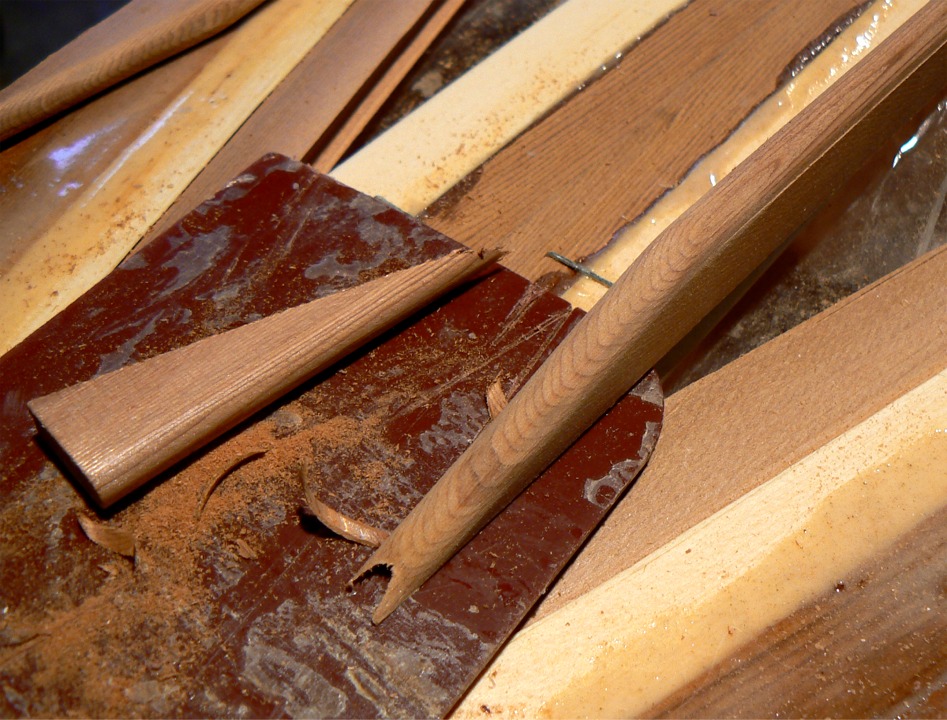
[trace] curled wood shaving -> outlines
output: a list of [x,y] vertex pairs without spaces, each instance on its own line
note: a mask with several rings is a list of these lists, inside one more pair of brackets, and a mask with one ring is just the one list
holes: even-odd
[[208,502],[211,496],[223,480],[225,478],[241,466],[262,456],[271,448],[267,447],[259,447],[245,452],[214,476],[214,478],[208,484],[195,511],[195,518],[200,517]]
[[309,478],[308,465],[304,465],[300,472],[308,508],[324,526],[336,534],[351,541],[374,548],[379,546],[388,536],[388,532],[347,517],[323,503],[316,495]]
[[508,399],[503,390],[501,378],[497,378],[494,382],[488,389],[486,393],[486,402],[491,419],[495,419],[508,403]]
[[85,535],[93,542],[103,547],[126,557],[134,558],[136,550],[135,538],[130,532],[101,523],[97,522],[86,516],[78,515],[78,521]]

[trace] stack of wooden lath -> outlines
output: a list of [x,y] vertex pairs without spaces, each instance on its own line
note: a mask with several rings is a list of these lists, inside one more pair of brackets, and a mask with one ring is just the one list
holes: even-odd
[[[944,459],[945,255],[935,250],[669,398],[665,433],[650,467],[525,627],[456,711],[463,715],[533,712],[712,714],[869,714],[942,711],[946,623],[941,589],[944,560]],[[800,51],[822,37],[841,68],[886,31],[884,14],[904,11],[841,0],[802,8],[767,2],[648,7],[618,18],[572,0],[480,67],[336,169],[336,177],[416,213],[428,207],[431,225],[474,247],[506,245],[509,266],[533,280],[560,271],[545,251],[576,257],[592,254],[682,180],[693,164],[728,138],[753,109],[778,89]],[[231,118],[221,151],[182,114],[196,94],[247,61],[241,34],[273,39],[312,13],[283,1],[270,3],[228,33],[83,106],[4,150],[4,238],[9,254],[5,327],[25,317],[23,302],[43,313],[77,294],[147,235],[156,233],[266,150],[304,157],[329,144],[311,124],[338,72],[318,77],[289,61],[241,112],[275,89],[244,125],[236,108],[210,114]],[[359,0],[336,22],[327,16],[304,43],[327,33],[302,60],[311,67],[341,52],[377,65],[350,40],[374,26],[379,5]],[[905,229],[903,244],[932,247],[943,236],[941,183],[920,210],[919,242]],[[619,54],[620,62],[533,125],[550,105],[520,115],[517,104],[533,92],[550,104]],[[482,92],[502,98],[501,108],[486,106],[471,128],[459,128],[448,110]],[[863,476],[919,443],[926,443],[908,478]],[[582,68],[579,78],[549,80],[545,60]],[[940,54],[940,77],[925,87],[926,100],[935,101],[947,77]],[[806,236],[791,249],[790,259],[816,254]],[[896,147],[909,138],[921,121],[906,117]],[[594,302],[595,292],[578,288],[565,295],[575,302]],[[705,169],[706,187],[722,178],[725,163]],[[862,24],[846,35],[846,14],[860,10]],[[531,668],[558,656],[541,683]],[[563,26],[578,40],[574,52],[558,33]],[[798,316],[824,303],[817,292]],[[46,248],[75,243],[61,258]],[[849,292],[877,276],[852,279]],[[694,378],[678,365],[674,377]],[[778,267],[767,281],[778,289]],[[225,102],[211,90],[205,102]],[[113,249],[99,253],[103,235]]]

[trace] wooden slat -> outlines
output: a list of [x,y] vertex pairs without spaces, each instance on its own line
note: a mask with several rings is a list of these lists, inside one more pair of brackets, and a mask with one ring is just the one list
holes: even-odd
[[[542,603],[537,614],[538,621],[511,643],[464,703],[465,713],[476,715],[481,704],[505,706],[525,690],[514,677],[535,653],[556,656],[551,644],[568,636],[571,652],[578,658],[579,635],[560,624],[585,617],[591,623],[603,608],[588,599],[608,582],[609,593],[596,596],[615,607],[616,622],[629,624],[648,616],[641,607],[619,611],[616,604],[637,588],[659,587],[661,579],[634,573],[647,571],[646,557],[659,557],[661,548],[770,479],[940,371],[947,356],[947,326],[942,308],[947,304],[947,248],[932,253],[667,399],[663,434],[651,462],[632,489]],[[731,551],[752,545],[756,540],[735,540],[725,527],[721,533]],[[705,576],[698,570],[700,585],[724,585],[719,576]],[[818,473],[799,483],[819,484]],[[596,609],[581,611],[583,601]],[[570,680],[560,675],[549,684]],[[602,638],[593,638],[587,647],[593,647]],[[590,668],[584,661],[579,676]],[[792,580],[805,581],[805,572]],[[731,552],[720,546],[722,557]],[[689,555],[682,552],[681,567]]]
[[244,22],[195,79],[170,104],[158,118],[90,186],[78,192],[74,201],[42,236],[18,252],[12,265],[4,268],[0,290],[0,353],[7,350],[110,271],[127,253],[217,150],[338,18],[352,0],[331,0],[314,7],[303,0],[280,0],[268,4]]
[[321,141],[325,143],[340,116],[364,94],[374,75],[417,23],[422,21],[433,0],[404,0],[395,4],[379,0],[358,0],[351,7],[267,98],[181,194],[145,237],[145,242],[161,234],[188,212],[213,194],[255,160],[268,152],[275,152],[301,160]]
[[78,478],[101,507],[108,507],[307,380],[453,288],[497,258],[462,250],[290,309],[30,401],[29,408],[65,462],[78,470]]
[[783,70],[805,46],[842,15],[861,4],[856,0],[835,0],[794,6],[778,0],[744,0],[722,4],[697,0],[670,18],[668,23],[629,53],[619,66],[586,89],[483,166],[468,190],[430,210],[429,224],[472,247],[501,245],[510,251],[503,264],[532,279],[562,267],[544,256],[550,249],[575,258],[602,248],[618,228],[634,219],[669,188],[673,187],[697,159],[723,141],[755,106],[778,87]]
[[634,3],[604,3],[597,0],[569,0],[443,90],[333,171],[333,177],[370,195],[381,196],[409,213],[418,213],[576,89],[629,46],[682,5],[681,0],[640,0]]
[[[352,146],[360,134],[422,55],[459,10],[465,0],[444,0],[432,15],[424,22],[401,53],[384,71],[367,94],[352,111],[310,162],[320,172],[329,173]],[[382,25],[387,25],[392,22],[389,16]],[[354,54],[360,54],[365,51],[360,47]],[[384,66],[378,62],[379,71]]]
[[[340,177],[349,184],[373,194],[381,194],[416,212],[440,195],[447,186],[432,181],[430,177],[409,178],[398,168],[404,154],[419,162],[422,171],[432,166],[416,152],[419,143],[436,157],[451,159],[448,185],[474,167],[580,83],[606,61],[678,5],[681,0],[650,0],[646,3],[613,6],[588,0],[573,0],[504,48],[501,56],[477,67],[477,72],[454,91],[466,99],[462,107],[442,92],[429,112],[439,116],[449,107],[454,113],[444,125],[449,128],[447,144],[436,144],[425,130],[424,114],[414,119],[406,133],[416,144],[394,152],[375,143],[371,152],[354,157]],[[35,222],[33,187],[17,175],[16,161],[8,177],[15,190],[22,190],[13,203],[24,223],[8,225],[12,232],[2,238],[8,268],[28,254],[33,256],[36,273],[23,267],[17,275],[22,282],[15,282],[10,270],[0,279],[17,331],[4,324],[8,337],[0,346],[5,349],[56,308],[68,302],[68,288],[88,287],[122,256],[114,247],[114,258],[70,252],[67,266],[56,265],[57,251],[42,247],[42,233],[31,229],[31,222],[50,232],[53,226],[83,228],[91,238],[96,231],[71,208],[80,189],[88,188],[96,176],[84,172],[80,181],[60,184],[56,171],[44,173],[68,199],[57,213],[42,213],[48,221]],[[74,139],[80,145],[63,144],[65,151],[102,150],[109,160],[103,167],[119,162],[126,144],[131,146],[162,122],[160,113],[139,133],[117,134],[113,125],[103,120],[102,126],[87,125],[89,132]],[[100,236],[120,230],[123,237],[132,237],[131,225],[141,225],[142,216],[132,213],[111,223]],[[479,154],[463,153],[459,166],[453,161],[458,141],[450,132],[461,133],[469,144],[476,140]],[[96,108],[112,107],[111,113],[102,117],[125,122],[124,107],[109,102],[114,93],[95,101]],[[147,194],[149,198],[164,196],[163,207],[181,190],[164,185],[157,194],[133,185],[132,194]],[[197,151],[182,151],[193,172],[209,148],[202,143]],[[206,65],[228,46],[230,33],[210,44],[218,51],[202,55]],[[407,192],[402,198],[379,190],[376,183],[383,178]],[[56,151],[29,139],[29,148],[17,157]],[[129,111],[149,102],[131,92]],[[195,68],[188,54],[168,64]],[[29,275],[42,278],[45,288],[30,287]],[[29,315],[38,297],[47,310]],[[153,83],[170,104],[178,93],[165,94],[160,83]],[[510,67],[532,69],[524,74],[508,72]],[[56,241],[50,247],[68,247],[68,243]],[[166,72],[167,64],[155,70],[160,76]],[[127,207],[125,194],[116,204]],[[421,192],[409,203],[408,193]],[[446,170],[438,160],[432,164]],[[140,77],[133,84],[142,88]],[[174,167],[180,175],[184,167]],[[100,217],[97,210],[89,217]]]

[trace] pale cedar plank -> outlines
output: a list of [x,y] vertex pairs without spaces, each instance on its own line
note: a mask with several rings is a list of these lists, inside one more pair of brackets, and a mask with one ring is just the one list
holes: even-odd
[[13,145],[5,146],[0,154],[0,218],[0,267],[7,268],[43,234],[73,202],[76,193],[89,186],[124,152],[126,148],[160,117],[170,102],[199,74],[201,70],[227,42],[230,33],[225,33],[120,85],[77,108],[53,122],[23,137]]
[[188,48],[222,30],[257,6],[262,0],[177,0],[173,4],[163,0],[133,0],[0,91],[0,139],[4,139],[154,64]]
[[509,251],[503,264],[533,280],[561,267],[544,256],[551,249],[570,257],[581,257],[602,248],[618,228],[635,218],[666,190],[674,185],[697,159],[721,142],[760,101],[777,88],[781,73],[800,51],[843,15],[859,5],[859,0],[832,0],[822,3],[793,4],[774,0],[742,0],[723,4],[696,0],[668,20],[666,24],[629,52],[619,64],[482,166],[466,190],[457,190],[429,209],[428,224],[470,247],[503,247]]
[[300,160],[333,129],[339,117],[365,93],[375,74],[436,0],[401,0],[393,4],[382,0],[358,0],[339,20],[250,117],[238,131],[190,184],[145,236],[143,242],[158,236],[200,203],[212,196],[225,184],[258,158],[269,152],[276,152]]
[[[434,40],[451,20],[463,4],[465,0],[444,0],[432,15],[424,23],[401,53],[395,58],[373,86],[321,149],[311,163],[320,172],[328,173],[352,146],[361,133]],[[376,26],[369,26],[371,31]]]
[[660,703],[647,714],[659,717],[870,717],[886,716],[941,717],[947,707],[947,614],[942,609],[947,588],[947,509],[943,509],[898,540],[890,549],[839,580],[836,590],[817,599],[765,631],[736,653]]
[[942,89],[947,51],[947,6],[932,2],[922,10],[754,153],[663,233],[582,320],[498,416],[477,438],[362,567],[363,572],[382,564],[391,569],[391,579],[372,619],[383,620],[570,444],[781,245],[788,236],[866,159],[879,135],[885,136]]
[[947,301],[947,249],[942,247],[668,398],[663,432],[652,459],[636,483],[539,606],[534,617],[545,616],[623,570],[869,416],[942,369],[947,352],[947,333],[943,310]]
[[[83,474],[80,478],[100,506],[107,507],[350,352],[358,348],[497,259],[497,254],[485,255],[459,249],[444,256],[304,304],[30,401],[30,409],[62,455]],[[100,422],[90,425],[88,418],[98,418]],[[194,383],[198,371],[202,381]]]

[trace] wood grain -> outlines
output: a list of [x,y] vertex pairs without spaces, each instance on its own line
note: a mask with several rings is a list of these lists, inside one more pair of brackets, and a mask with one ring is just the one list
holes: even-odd
[[463,250],[282,312],[31,401],[28,406],[65,461],[77,471],[77,476],[100,506],[107,507],[215,438],[458,284],[497,258]]
[[[154,123],[137,138],[87,187],[78,192],[71,203],[42,236],[20,251],[13,264],[4,268],[0,284],[0,353],[7,350],[113,269],[224,142],[340,16],[351,0],[333,0],[319,5],[316,13],[304,0],[277,0],[260,9],[237,28],[194,80],[171,101]],[[257,62],[247,62],[251,54]]]
[[[36,130],[0,153],[0,218],[0,268],[10,268],[39,241],[42,236],[75,201],[78,193],[94,184],[122,155],[126,149],[158,122],[166,108],[192,81],[229,40],[228,33],[224,33],[93,99],[51,124]],[[0,270],[1,281],[8,282],[4,272]]]
[[777,134],[669,228],[617,282],[521,390],[364,565],[363,572],[382,564],[391,569],[391,582],[374,618],[379,622],[412,593],[706,315],[785,241],[786,237],[869,155],[878,132],[888,133],[900,122],[906,107],[925,102],[945,79],[942,72],[947,54],[947,5],[930,4]]
[[[524,657],[554,657],[555,650],[530,638],[568,639],[577,674],[588,673],[588,663],[579,658],[580,636],[576,618],[596,628],[603,612],[618,625],[648,624],[647,612],[661,617],[660,608],[633,607],[627,614],[616,609],[617,600],[647,591],[659,592],[666,578],[680,578],[688,552],[663,567],[670,574],[644,577],[631,570],[649,571],[645,558],[656,558],[677,539],[835,438],[943,370],[947,339],[943,309],[947,300],[947,249],[942,247],[668,398],[662,436],[648,467],[539,606],[533,620],[498,657],[456,712],[457,717],[483,717],[486,704],[494,717],[516,709],[515,702],[534,690],[535,682],[520,685],[514,677],[531,664]],[[823,597],[815,602],[830,609],[831,640],[817,633],[825,624],[806,629],[816,612],[811,605],[758,637],[685,690],[673,693],[656,711],[676,715],[715,717],[737,714],[744,705],[749,716],[772,715],[791,695],[802,702],[785,713],[796,717],[807,706],[820,716],[880,714],[874,711],[843,711],[860,677],[870,674],[870,657],[892,660],[892,672],[908,673],[928,666],[920,652],[896,657],[896,640],[883,634],[869,637],[874,649],[863,648],[847,679],[849,638],[866,638],[863,628],[883,625],[891,593],[886,580],[861,586],[858,580],[894,561],[901,568],[900,552],[913,548],[904,558],[905,572],[912,574],[915,561],[937,552],[939,541],[921,528],[862,569],[830,579],[845,582],[846,592],[865,593],[858,603],[866,613],[845,617],[845,599]],[[817,679],[820,652],[838,663],[825,679],[825,704],[787,687],[794,672],[809,689]],[[691,575],[710,596],[733,578],[706,574],[700,565]],[[780,598],[787,585],[810,581],[802,572],[761,592],[757,602]],[[724,562],[755,541],[730,541],[708,550]],[[917,579],[928,598],[937,572]],[[547,686],[560,690],[572,676],[553,675]],[[724,617],[739,626],[740,606],[731,606]],[[533,629],[549,622],[560,628],[532,635]],[[742,531],[731,519],[720,533]],[[819,485],[818,473],[800,483]],[[682,614],[679,608],[664,616],[673,621]],[[728,643],[746,642],[748,636],[739,634]],[[820,566],[831,571],[833,564],[827,560]],[[804,658],[817,664],[794,665]],[[750,662],[745,675],[737,667]],[[638,664],[647,672],[648,666],[642,657]],[[918,607],[906,598],[906,609]],[[693,651],[680,653],[681,663]],[[881,649],[886,639],[893,649]],[[905,590],[915,582],[905,579]]]
[[834,588],[792,614],[649,711],[651,717],[756,717],[780,715],[798,717],[941,716],[947,706],[947,613],[943,612],[947,562],[947,507],[898,540],[892,547],[839,579]]
[[[328,173],[351,148],[359,135],[434,40],[443,30],[463,5],[464,0],[444,0],[432,15],[423,22],[408,44],[385,69],[382,63],[378,64],[381,75],[362,99],[312,159],[311,163],[316,170]],[[391,24],[391,18],[387,16],[382,26]],[[386,11],[390,13],[391,5],[386,5]],[[365,51],[360,47],[357,54],[361,54]],[[374,28],[374,24],[367,27]]]
[[161,0],[133,0],[50,57],[0,92],[0,141],[99,92],[172,55],[182,51],[219,32],[260,4],[261,0],[180,0],[172,4]]
[[406,0],[392,4],[381,0],[359,0],[350,7],[265,100],[192,181],[145,236],[143,243],[157,237],[259,157],[269,152],[276,152],[302,161],[316,146],[331,137],[339,120],[370,88],[374,77],[432,5],[432,0]]
[[503,264],[531,279],[562,268],[544,255],[553,250],[575,259],[603,248],[617,230],[637,217],[678,181],[699,158],[727,138],[752,109],[779,86],[783,71],[806,45],[861,2],[846,0],[791,5],[777,0],[741,0],[722,4],[697,0],[671,17],[666,24],[626,54],[621,63],[521,136],[478,170],[470,186],[428,209],[426,222],[473,248],[502,242],[510,251]]
[[337,179],[370,195],[381,196],[409,213],[420,212],[561,101],[569,97],[593,75],[684,3],[680,0],[640,0],[634,3],[604,3],[597,0],[569,0],[466,73],[336,168],[332,174]]

